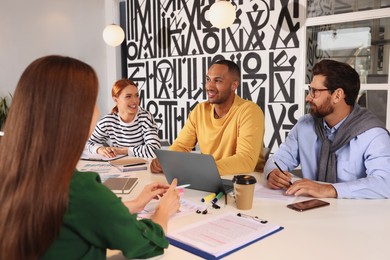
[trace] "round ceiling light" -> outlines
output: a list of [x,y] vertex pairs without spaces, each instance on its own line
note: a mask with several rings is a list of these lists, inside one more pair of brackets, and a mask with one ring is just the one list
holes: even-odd
[[228,27],[231,26],[236,18],[236,12],[235,8],[230,1],[221,0],[216,2],[210,7],[208,15],[210,21],[212,25],[220,29],[223,29]]
[[121,44],[123,41],[125,37],[123,29],[119,26],[115,24],[111,24],[111,25],[106,26],[103,32],[103,38],[106,43],[107,44],[111,46],[115,47]]

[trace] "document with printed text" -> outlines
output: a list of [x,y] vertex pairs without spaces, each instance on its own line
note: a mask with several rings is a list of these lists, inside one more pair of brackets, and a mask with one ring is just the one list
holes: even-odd
[[171,244],[180,248],[207,259],[219,259],[228,255],[244,247],[270,235],[283,229],[283,227],[268,223],[262,223],[254,218],[250,218],[240,217],[236,214],[230,212],[206,219],[208,220],[195,223],[182,229],[169,233],[167,237]]

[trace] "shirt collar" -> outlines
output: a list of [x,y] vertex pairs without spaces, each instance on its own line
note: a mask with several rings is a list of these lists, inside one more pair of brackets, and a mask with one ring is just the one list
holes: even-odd
[[324,119],[323,121],[323,125],[327,138],[332,142],[334,139],[336,133],[339,128],[345,120],[346,120],[347,116],[346,117],[342,119],[339,123],[334,126],[335,127],[330,128],[325,121]]

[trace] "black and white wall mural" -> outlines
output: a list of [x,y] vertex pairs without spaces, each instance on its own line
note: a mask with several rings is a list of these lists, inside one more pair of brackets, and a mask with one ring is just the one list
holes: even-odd
[[297,100],[297,80],[302,74],[298,71],[302,62],[299,55],[301,40],[298,36],[302,14],[298,0],[233,0],[236,7],[236,19],[233,25],[226,29],[215,29],[208,20],[208,10],[215,1],[197,0],[127,0],[127,55],[128,77],[138,83],[141,99],[141,105],[153,114],[159,126],[161,139],[173,141],[181,130],[189,113],[197,103],[207,100],[206,94],[203,88],[208,67],[216,60],[223,58],[232,60],[240,66],[242,76],[240,86],[236,92],[239,96],[257,103],[265,113],[265,146],[275,149],[279,146],[299,117],[297,110],[301,102]]

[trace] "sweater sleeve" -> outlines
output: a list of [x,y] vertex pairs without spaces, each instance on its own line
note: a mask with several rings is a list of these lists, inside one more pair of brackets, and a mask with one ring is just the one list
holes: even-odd
[[72,182],[71,186],[69,206],[66,222],[94,247],[116,249],[121,250],[127,258],[147,258],[162,254],[164,249],[168,244],[161,226],[149,220],[137,220],[136,215],[131,214],[118,197],[103,185],[100,183],[100,179],[98,175],[94,173],[76,172],[77,175]]
[[103,125],[104,120],[102,118],[96,125],[92,134],[88,140],[86,146],[87,149],[90,153],[95,154],[97,153],[97,149],[107,143],[109,137],[108,136],[108,135],[104,129],[104,123]]
[[198,113],[198,106],[196,106],[192,112],[190,112],[189,116],[184,126],[177,137],[173,143],[169,148],[169,150],[176,151],[187,152],[191,152],[192,150],[195,146],[197,142],[196,123],[196,113]]
[[154,150],[162,148],[160,142],[158,135],[158,130],[157,125],[152,115],[148,111],[144,111],[140,117],[140,127],[142,128],[144,144],[134,146],[129,148],[129,156],[135,155],[133,156],[139,157],[154,158],[155,156]]

